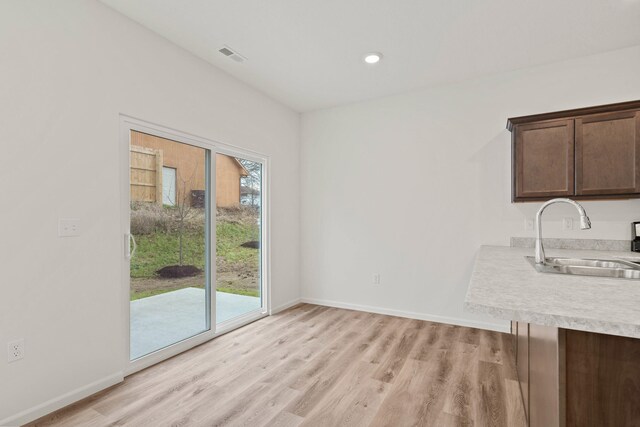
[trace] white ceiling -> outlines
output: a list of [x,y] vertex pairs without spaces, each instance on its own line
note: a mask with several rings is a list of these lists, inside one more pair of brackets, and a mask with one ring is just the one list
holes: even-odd
[[[298,111],[307,111],[475,77],[488,74],[532,66],[640,44],[640,0],[313,0],[100,0],[184,48]],[[224,45],[228,45],[249,59],[243,63],[237,63],[217,52]],[[376,66],[364,65],[362,55],[371,51],[383,52],[385,58]]]

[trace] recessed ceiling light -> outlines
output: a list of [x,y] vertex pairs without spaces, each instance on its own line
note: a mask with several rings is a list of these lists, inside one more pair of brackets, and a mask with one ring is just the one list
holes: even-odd
[[377,52],[372,52],[364,55],[364,62],[368,64],[375,64],[379,62],[382,58],[382,54]]

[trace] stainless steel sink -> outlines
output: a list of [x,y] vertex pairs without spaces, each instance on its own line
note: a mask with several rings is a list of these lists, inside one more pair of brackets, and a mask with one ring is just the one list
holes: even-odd
[[534,256],[526,256],[526,258],[537,271],[544,273],[566,274],[631,279],[640,279],[640,264],[634,262],[621,259],[590,259],[570,258],[546,257],[543,264],[536,264]]

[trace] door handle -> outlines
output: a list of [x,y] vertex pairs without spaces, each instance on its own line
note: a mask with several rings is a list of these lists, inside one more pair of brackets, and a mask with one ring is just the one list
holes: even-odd
[[130,233],[126,233],[125,236],[125,257],[127,260],[131,260],[134,255],[136,251],[137,247],[136,241],[134,235]]

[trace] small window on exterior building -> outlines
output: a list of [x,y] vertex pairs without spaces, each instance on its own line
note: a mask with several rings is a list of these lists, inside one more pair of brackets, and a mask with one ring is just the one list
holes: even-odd
[[176,206],[176,169],[168,167],[163,167],[162,186],[162,190],[163,204],[170,206]]

